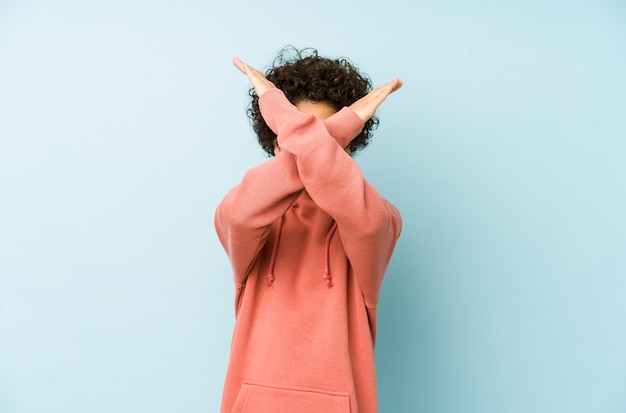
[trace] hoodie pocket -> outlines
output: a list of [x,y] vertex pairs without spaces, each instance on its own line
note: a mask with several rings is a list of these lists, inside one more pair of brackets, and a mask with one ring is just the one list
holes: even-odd
[[341,392],[331,392],[317,389],[303,388],[294,388],[271,386],[255,383],[245,382],[242,386],[235,402],[232,413],[351,413],[349,393]]

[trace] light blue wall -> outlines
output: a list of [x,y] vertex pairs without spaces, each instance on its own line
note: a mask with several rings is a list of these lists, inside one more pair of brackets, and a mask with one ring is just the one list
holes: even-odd
[[406,85],[378,111],[382,122],[372,145],[357,157],[367,178],[404,213],[404,230],[382,291],[377,351],[381,412],[476,413],[624,413],[626,406],[626,5],[620,1],[330,1],[306,2],[108,1],[0,1],[0,413],[71,412],[217,412],[234,319],[229,264],[214,235],[212,220],[215,205],[248,168],[265,160],[245,119],[247,80],[230,65],[235,54],[263,68],[282,45],[315,46],[325,55],[350,57],[379,84],[399,75]]

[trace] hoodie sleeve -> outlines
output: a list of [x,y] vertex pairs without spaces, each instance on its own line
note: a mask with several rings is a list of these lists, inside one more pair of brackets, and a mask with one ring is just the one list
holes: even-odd
[[[261,111],[268,125],[277,133],[278,141],[281,151],[293,154],[299,176],[308,193],[318,206],[327,212],[337,223],[344,247],[364,295],[365,302],[368,307],[373,308],[377,306],[382,280],[401,230],[401,218],[398,210],[380,196],[376,189],[364,179],[358,164],[343,150],[344,146],[331,136],[325,124],[312,114],[299,112],[286,98],[280,89],[272,89],[262,95],[259,101]],[[350,108],[344,108],[341,112],[351,112],[353,117],[360,120]]]
[[[266,242],[272,223],[283,215],[304,188],[297,169],[294,155],[286,151],[282,151],[274,157],[246,172],[240,184],[231,189],[217,207],[214,219],[217,235],[228,256],[231,263],[235,283],[238,288],[242,286],[260,250]],[[326,133],[336,137],[335,145],[347,146],[352,139],[362,130],[363,125],[357,117],[358,123],[354,120],[355,114],[351,111],[345,110],[337,113],[326,120],[323,127],[328,128]],[[290,118],[294,113],[290,112],[286,118]],[[277,116],[285,115],[277,113]]]
[[292,155],[287,152],[282,152],[262,164],[247,171],[240,183],[229,191],[217,207],[214,218],[217,235],[230,260],[233,271],[234,280],[237,287],[241,287],[245,280],[259,251],[265,243],[272,224],[288,209],[298,192],[303,188],[302,183],[298,175]]

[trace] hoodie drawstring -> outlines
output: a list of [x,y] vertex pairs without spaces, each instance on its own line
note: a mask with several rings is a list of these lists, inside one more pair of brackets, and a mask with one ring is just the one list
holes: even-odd
[[332,286],[332,282],[330,274],[329,261],[330,247],[330,243],[333,235],[337,228],[337,224],[338,223],[334,222],[326,238],[325,251],[325,272],[323,277],[327,286],[330,287]]
[[[277,229],[270,259],[268,273],[265,282],[268,287],[273,287],[274,279],[275,281],[274,270],[275,262],[280,239],[283,222],[283,218],[282,215],[277,224]],[[330,273],[329,257],[330,253],[330,244],[333,236],[337,228],[337,223],[334,222],[329,231],[326,237],[325,246],[325,254],[324,269],[325,271],[323,277],[325,283],[328,287],[332,287],[332,281]]]
[[274,265],[277,253],[281,232],[283,221],[283,217],[282,215],[278,221],[277,230],[271,255],[270,260],[268,273],[266,277],[266,285],[269,287],[273,287],[273,283],[275,279],[274,274]]

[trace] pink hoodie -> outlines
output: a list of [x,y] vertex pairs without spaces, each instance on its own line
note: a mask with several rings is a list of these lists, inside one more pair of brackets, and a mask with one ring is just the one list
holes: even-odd
[[277,135],[281,153],[247,172],[240,184],[232,189],[218,206],[215,217],[216,231],[231,261],[236,289],[235,309],[236,321],[221,408],[221,413],[370,413],[377,412],[374,348],[376,332],[376,309],[382,280],[401,230],[401,218],[397,209],[381,197],[374,187],[365,181],[357,164],[343,149],[363,129],[363,123],[351,109],[344,108],[323,122],[312,114],[299,112],[277,88],[262,94],[259,102],[261,111],[268,125]]

